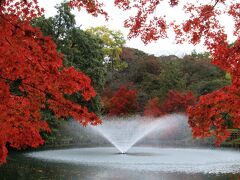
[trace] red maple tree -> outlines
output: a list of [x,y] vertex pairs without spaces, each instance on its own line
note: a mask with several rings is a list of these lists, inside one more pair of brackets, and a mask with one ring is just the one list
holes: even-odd
[[[37,5],[37,1],[33,1],[25,0],[21,1],[7,0],[1,0],[0,3],[0,97],[1,101],[0,108],[0,163],[6,162],[7,150],[6,146],[10,146],[17,149],[29,147],[37,147],[44,143],[39,131],[50,131],[48,124],[41,118],[41,111],[47,107],[58,117],[72,117],[84,125],[90,124],[95,125],[101,123],[100,119],[92,112],[88,112],[87,108],[73,102],[66,98],[66,95],[70,95],[77,92],[80,92],[84,100],[88,101],[95,96],[95,92],[91,85],[91,79],[82,73],[77,71],[72,67],[67,68],[62,66],[62,56],[57,52],[56,47],[50,37],[44,37],[39,28],[33,28],[30,24],[31,19],[41,14],[42,10]],[[13,89],[15,86],[15,92]]]
[[186,112],[188,106],[193,105],[196,103],[196,99],[192,93],[191,92],[185,93],[181,93],[177,91],[170,90],[167,95],[164,101],[162,102],[156,97],[153,98],[149,100],[144,108],[144,115],[147,116],[159,117],[160,116],[166,114],[181,112]]
[[158,117],[164,114],[166,114],[161,110],[161,106],[159,98],[155,97],[149,100],[148,101],[145,106],[144,109],[144,116],[147,116]]
[[108,115],[111,116],[119,116],[133,114],[137,112],[139,107],[138,105],[137,98],[137,91],[133,89],[129,89],[129,88],[125,86],[121,86],[114,94],[112,98],[109,100]]
[[192,92],[183,93],[176,91],[170,90],[167,95],[166,99],[164,101],[161,106],[162,111],[166,113],[184,112],[186,112],[188,106],[193,105],[196,103],[196,99]]

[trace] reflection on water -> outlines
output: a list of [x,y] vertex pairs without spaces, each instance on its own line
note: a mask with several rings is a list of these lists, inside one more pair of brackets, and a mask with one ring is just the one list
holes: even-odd
[[176,173],[164,173],[152,171],[137,171],[129,169],[121,169],[115,168],[90,165],[69,164],[49,162],[34,159],[25,157],[21,154],[11,154],[7,164],[0,166],[0,179],[7,180],[13,180],[18,179],[22,180],[33,179],[70,179],[93,180],[141,180],[187,180],[217,180],[215,179],[226,180],[228,179],[233,180],[237,180],[240,174],[209,174],[204,174],[198,173],[194,174]]

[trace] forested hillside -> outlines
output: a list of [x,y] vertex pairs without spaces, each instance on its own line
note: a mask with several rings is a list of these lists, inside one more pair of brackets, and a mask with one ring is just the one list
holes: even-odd
[[124,47],[120,59],[128,64],[127,68],[120,71],[108,72],[108,73],[104,90],[100,93],[106,105],[106,100],[113,96],[114,92],[118,90],[119,87],[126,86],[137,91],[137,100],[139,104],[139,112],[143,112],[144,107],[149,100],[154,98],[158,98],[160,103],[164,101],[168,96],[169,91],[173,91],[181,93],[187,93],[191,92],[197,98],[202,95],[207,94],[230,83],[230,77],[223,71],[211,64],[207,54],[197,54],[193,53],[182,58],[177,57],[173,55],[167,56],[156,57],[135,49]]

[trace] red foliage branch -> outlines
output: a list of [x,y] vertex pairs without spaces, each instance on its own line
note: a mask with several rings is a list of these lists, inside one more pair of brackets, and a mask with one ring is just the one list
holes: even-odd
[[106,19],[108,19],[108,15],[106,11],[103,8],[104,4],[102,3],[100,3],[96,0],[70,0],[69,5],[69,6],[73,8],[76,7],[77,7],[79,11],[83,8],[86,9],[87,12],[92,15],[96,17],[97,16],[100,14],[100,15],[104,15]]
[[6,14],[11,14],[21,18],[23,20],[30,20],[36,17],[41,15],[44,11],[43,8],[40,8],[37,2],[37,0],[1,0],[0,3],[0,11],[1,15]]

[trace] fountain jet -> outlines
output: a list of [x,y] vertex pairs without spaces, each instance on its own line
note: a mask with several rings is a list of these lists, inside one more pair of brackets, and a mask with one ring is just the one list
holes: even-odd
[[180,114],[170,114],[172,115],[168,115],[157,118],[143,117],[139,116],[129,117],[118,117],[106,118],[108,117],[103,118],[103,124],[98,126],[92,126],[92,128],[99,132],[103,137],[104,137],[113,145],[118,149],[120,153],[124,154],[135,144],[149,134],[156,130],[160,131],[161,130],[166,130],[166,129],[171,127],[175,124],[179,123],[183,119],[187,119],[186,115]]

